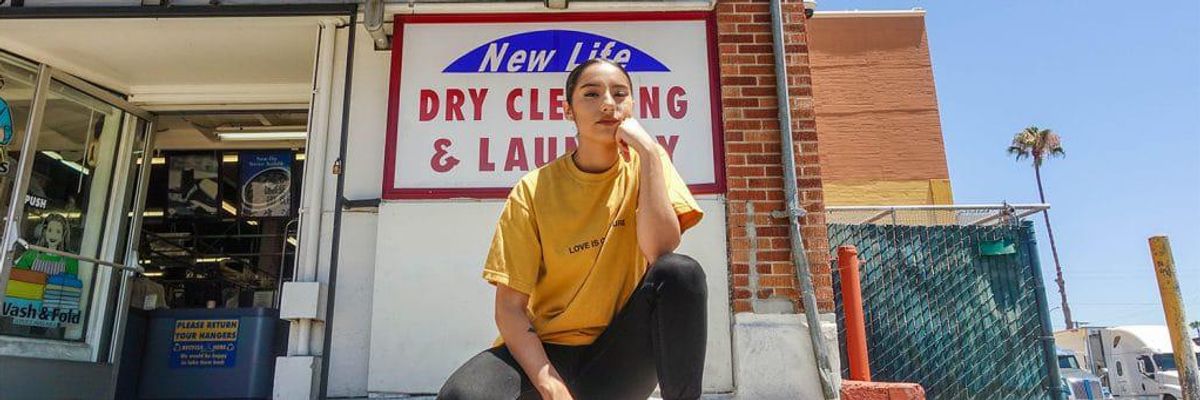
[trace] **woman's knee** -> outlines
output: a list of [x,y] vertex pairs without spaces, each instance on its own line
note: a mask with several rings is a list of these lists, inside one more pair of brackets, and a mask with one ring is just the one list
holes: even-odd
[[437,396],[437,400],[517,400],[521,392],[519,377],[498,376],[493,372],[483,372],[474,374],[455,374],[443,385]]
[[440,390],[437,396],[437,400],[511,400],[516,399],[520,396],[522,389],[522,377],[519,371],[507,361],[508,356],[507,352],[497,352],[492,349],[479,354],[468,361],[451,375]]
[[691,257],[682,254],[668,253],[657,258],[649,270],[648,279],[659,285],[675,287],[690,293],[706,295],[707,291],[706,275],[699,263]]
[[446,382],[440,390],[436,398],[438,400],[466,400],[476,398],[475,396],[478,395],[481,388],[474,387],[464,382],[457,380],[451,380]]

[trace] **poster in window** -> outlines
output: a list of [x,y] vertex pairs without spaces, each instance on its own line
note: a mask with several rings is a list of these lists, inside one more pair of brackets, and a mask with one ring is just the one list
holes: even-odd
[[[2,316],[12,318],[13,325],[19,325],[46,328],[55,328],[82,324],[82,312],[80,302],[84,289],[84,284],[79,275],[79,260],[34,249],[30,249],[22,253],[14,263],[5,293]],[[58,213],[43,214],[35,229],[35,245],[57,251],[72,252],[71,237],[71,224],[66,217]]]
[[199,152],[195,153],[177,153],[168,156],[168,196],[167,217],[216,217],[220,210],[220,203],[218,177],[220,161],[216,152]]
[[[0,97],[0,146],[6,146],[10,144],[13,136],[13,125],[12,113],[9,104],[4,98]],[[0,74],[0,91],[6,86],[4,77]]]
[[291,210],[292,176],[291,172],[293,156],[290,151],[248,151],[239,153],[240,179],[239,189],[242,215],[246,217],[275,217],[288,216]]

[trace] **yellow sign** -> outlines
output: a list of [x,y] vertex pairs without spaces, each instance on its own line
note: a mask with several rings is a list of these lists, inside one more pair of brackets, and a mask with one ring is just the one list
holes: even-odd
[[174,342],[221,341],[237,341],[239,319],[207,319],[205,320],[177,320],[175,324],[174,333]]

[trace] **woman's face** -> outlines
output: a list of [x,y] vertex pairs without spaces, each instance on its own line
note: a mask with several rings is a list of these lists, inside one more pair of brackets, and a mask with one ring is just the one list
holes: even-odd
[[64,228],[60,222],[52,221],[47,224],[43,233],[48,247],[57,249],[61,245],[64,232]]
[[566,110],[566,117],[574,121],[582,138],[604,143],[614,143],[617,126],[626,118],[631,116],[634,104],[631,94],[631,84],[621,70],[611,65],[600,63],[588,67],[580,75],[573,92],[571,101]]

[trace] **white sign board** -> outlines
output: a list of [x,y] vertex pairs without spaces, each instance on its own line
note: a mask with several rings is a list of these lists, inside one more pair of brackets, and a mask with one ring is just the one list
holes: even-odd
[[710,13],[459,15],[397,16],[389,104],[389,118],[383,193],[385,199],[440,198],[503,198],[522,175],[570,151],[575,145],[575,126],[563,116],[565,80],[571,68],[591,58],[606,58],[624,65],[634,79],[635,116],[670,154],[678,171],[695,193],[717,193],[724,189],[719,112],[719,91],[715,66],[714,23]]

